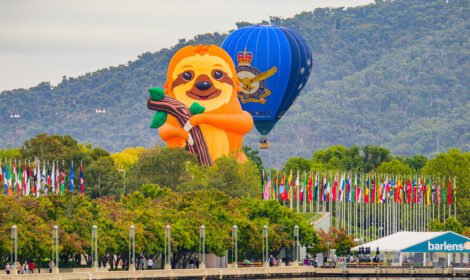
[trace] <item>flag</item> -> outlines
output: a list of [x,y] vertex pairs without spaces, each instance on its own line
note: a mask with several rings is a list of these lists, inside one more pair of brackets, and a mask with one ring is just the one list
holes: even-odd
[[42,188],[41,188],[44,193],[45,194],[46,194],[47,184],[46,166],[46,163],[44,160],[43,165],[43,167],[41,177],[41,184]]
[[319,179],[319,175],[317,170],[315,180],[315,187],[313,200],[315,201],[319,201],[320,195],[319,190],[320,192]]
[[299,172],[298,170],[295,182],[294,198],[294,199],[298,199],[296,200],[300,199],[297,197],[298,190],[299,192],[300,182],[299,176]]
[[338,175],[335,175],[335,178],[332,189],[332,201],[336,201],[337,200],[336,196],[338,184]]
[[281,199],[283,202],[287,200],[287,190],[285,186],[285,174],[283,173],[279,186],[279,195]]
[[450,176],[448,179],[447,197],[447,204],[450,205],[452,204],[452,190]]
[[445,185],[446,185],[445,181],[445,177],[442,182],[441,189],[441,201],[444,206],[446,203]]
[[55,191],[57,194],[60,193],[60,187],[61,175],[59,169],[59,162],[57,161],[56,163],[55,178],[56,176],[55,181]]
[[363,173],[360,179],[360,184],[361,185],[357,186],[357,175],[356,173],[355,184],[356,188],[355,193],[355,202],[360,203],[362,202],[362,191],[364,188],[364,175]]
[[[333,198],[333,194],[331,193],[332,191],[333,181],[333,177],[331,173],[330,172],[329,180],[327,186],[327,197],[329,201],[334,201]],[[335,194],[334,194],[335,196],[337,195]]]
[[16,163],[16,159],[13,166],[13,174],[12,172],[13,178],[13,182],[12,191],[18,193],[18,172]]
[[345,183],[345,175],[344,173],[341,177],[341,181],[339,191],[339,201],[343,201],[343,198],[346,186]]
[[[312,173],[311,171],[309,175],[308,188],[308,202],[311,202],[312,201],[314,197],[313,192],[313,182]],[[316,198],[316,193],[315,196]],[[316,189],[315,190],[316,192]]]
[[26,185],[27,187],[28,176],[27,172],[26,161],[23,166],[23,174],[22,185],[23,195],[27,195],[27,189]]
[[[307,184],[306,179],[306,173],[304,170],[304,177],[301,185],[302,185],[300,193],[300,201],[304,202],[304,197],[306,189]],[[305,198],[307,198],[306,196]]]
[[277,170],[275,176],[272,180],[271,197],[272,199],[276,199],[277,200],[276,190],[277,184],[277,174],[278,176]]
[[72,193],[74,190],[74,174],[73,163],[72,161],[70,168],[69,189]]
[[5,162],[4,167],[4,173],[3,171],[4,177],[4,194],[7,195],[8,195],[8,189],[9,185],[8,184],[9,177],[7,165],[7,162]]
[[66,178],[64,168],[64,163],[62,163],[61,176],[61,193],[65,193],[65,186]]
[[439,206],[441,203],[441,187],[440,180],[438,180],[437,193],[436,192],[437,198],[437,202]]
[[52,166],[51,173],[50,171],[49,181],[50,181],[49,183],[51,187],[51,192],[52,194],[56,193],[55,184],[56,177],[55,174],[55,163],[53,160]]
[[290,200],[292,199],[291,194],[293,188],[292,173],[292,169],[288,178],[288,183],[289,189],[287,195],[287,200],[291,201]]
[[4,180],[3,173],[3,167],[1,165],[1,161],[0,164],[0,183]]
[[435,183],[434,179],[432,179],[431,194],[431,198],[432,204],[435,204],[437,199],[436,198],[436,190]]
[[369,203],[370,185],[370,175],[369,173],[366,181],[365,190],[364,202],[366,203]]
[[383,204],[384,200],[384,192],[385,188],[383,183],[383,179],[380,175],[379,177],[378,186],[378,202],[382,202]]
[[11,160],[10,159],[10,164],[8,168],[7,166],[8,172],[8,177],[7,179],[8,183],[8,187],[7,192],[8,196],[11,196],[12,194],[12,177],[13,177],[11,164]]
[[426,182],[426,201],[428,205],[431,205],[431,183],[429,177]]
[[35,166],[35,194],[37,198],[40,194],[41,186],[41,181],[40,162],[38,161]]
[[26,188],[26,192],[25,194],[29,196],[31,191],[31,186],[30,188],[31,182],[30,183],[31,177],[32,176],[30,162],[28,162],[27,173]]
[[270,194],[271,196],[271,179],[269,175],[268,176],[268,177],[264,191],[263,199],[265,200],[269,200],[271,198]]
[[328,196],[328,192],[329,190],[327,188],[327,176],[326,171],[323,176],[322,191],[322,193],[323,201],[327,201],[329,199]]
[[260,182],[261,194],[261,198],[263,201],[264,197],[264,169],[263,169],[260,175],[261,175]]
[[396,200],[397,203],[402,203],[402,190],[403,188],[402,183],[400,179],[397,180],[396,198]]
[[372,184],[371,197],[371,201],[369,202],[373,203],[376,203],[377,195],[377,175],[374,175],[374,178]]
[[33,177],[32,175],[33,183],[32,181],[33,185],[33,195],[36,196],[37,196],[37,169],[36,164],[37,163],[33,162]]

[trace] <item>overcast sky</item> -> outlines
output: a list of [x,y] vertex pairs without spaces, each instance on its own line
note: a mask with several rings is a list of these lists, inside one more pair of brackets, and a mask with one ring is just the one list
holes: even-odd
[[0,0],[0,91],[15,88],[28,88],[44,81],[49,81],[53,84],[57,84],[63,76],[73,77],[110,66],[126,63],[130,60],[135,60],[139,54],[149,51],[154,52],[173,45],[181,38],[189,39],[198,34],[210,32],[225,32],[236,28],[235,23],[239,21],[258,22],[269,19],[270,16],[290,17],[303,11],[310,11],[318,7],[358,6],[373,2],[369,0],[245,0],[228,1],[224,0]]

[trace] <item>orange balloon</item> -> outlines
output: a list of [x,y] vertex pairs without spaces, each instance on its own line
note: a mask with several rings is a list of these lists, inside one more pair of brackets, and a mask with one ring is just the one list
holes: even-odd
[[[239,85],[234,63],[226,51],[216,45],[200,45],[198,46],[187,46],[176,52],[169,63],[165,87],[165,93],[181,102],[189,108],[196,102],[205,108],[204,112],[191,117],[190,122],[191,126],[199,126],[205,139],[212,162],[222,156],[234,156],[240,163],[248,160],[242,151],[243,136],[253,128],[253,120],[250,114],[243,110],[238,99]],[[169,147],[184,147],[189,134],[181,127],[173,116],[169,115],[165,124],[159,128],[160,135]]]

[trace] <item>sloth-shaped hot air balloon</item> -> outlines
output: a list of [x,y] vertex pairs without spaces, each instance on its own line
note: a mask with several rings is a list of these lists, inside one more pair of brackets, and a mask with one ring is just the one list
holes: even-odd
[[247,111],[252,115],[256,129],[263,136],[260,142],[260,148],[269,148],[269,142],[266,136],[280,119],[285,114],[307,82],[312,69],[312,57],[310,48],[305,40],[294,30],[284,27],[279,27],[268,25],[258,25],[239,29],[231,33],[222,44],[222,48],[227,51],[235,63],[238,78],[241,85],[241,90],[238,94],[243,110]]

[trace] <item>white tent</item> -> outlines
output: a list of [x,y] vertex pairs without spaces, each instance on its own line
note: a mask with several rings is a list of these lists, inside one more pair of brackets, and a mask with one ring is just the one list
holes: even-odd
[[418,254],[418,256],[423,265],[427,265],[427,256],[429,255],[434,260],[433,256],[440,257],[434,254],[446,255],[448,267],[454,259],[453,256],[457,253],[460,257],[460,263],[468,263],[470,248],[470,238],[461,235],[451,231],[444,232],[398,232],[371,242],[352,248],[351,251],[359,251],[360,247],[366,248],[369,247],[372,254],[378,249],[381,253],[392,258],[392,262],[401,265],[403,260],[403,254],[412,255]]
[[359,247],[370,247],[371,252],[375,252],[377,247],[378,247],[381,252],[399,252],[407,248],[419,243],[432,239],[445,233],[446,232],[406,232],[402,231],[390,235],[367,243],[359,246],[357,246],[351,249],[353,251],[359,251]]

